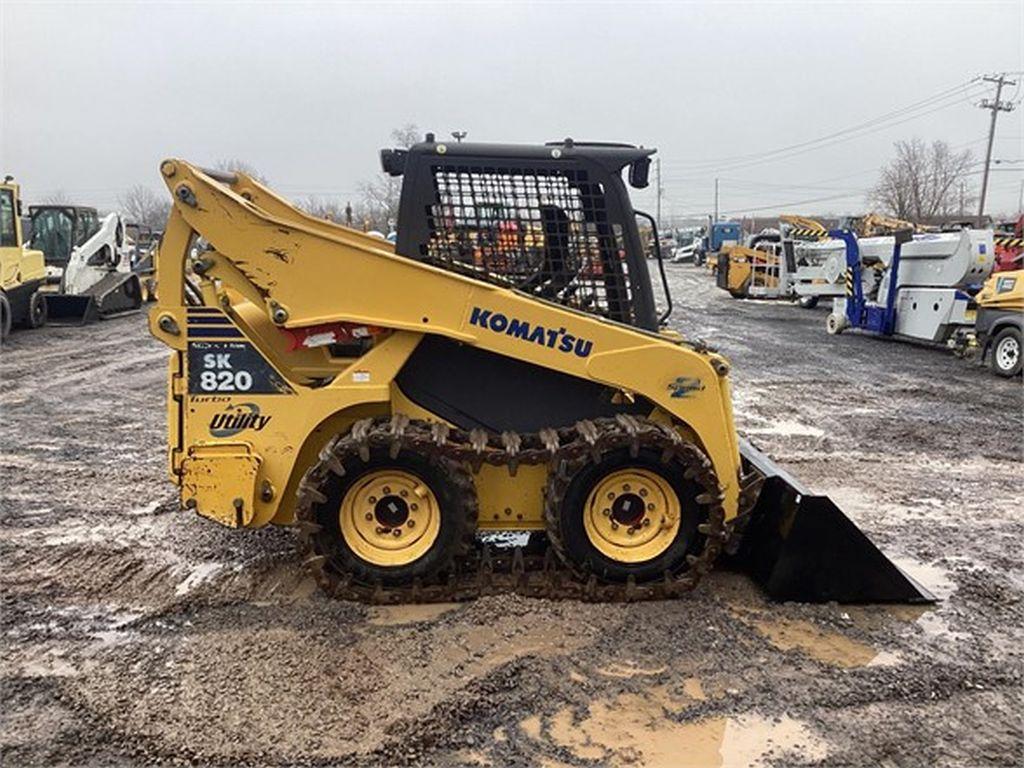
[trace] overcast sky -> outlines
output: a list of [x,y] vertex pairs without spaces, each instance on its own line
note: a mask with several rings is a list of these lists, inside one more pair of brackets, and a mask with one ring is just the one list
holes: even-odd
[[[238,157],[256,166],[283,194],[355,197],[357,184],[378,171],[377,150],[388,143],[390,129],[411,122],[444,136],[457,129],[480,141],[535,142],[565,137],[625,141],[658,148],[662,163],[665,214],[702,213],[712,209],[714,178],[720,176],[722,212],[857,212],[897,138],[941,139],[982,159],[990,114],[974,106],[991,87],[964,84],[983,73],[1024,71],[1024,2],[878,3],[447,4],[31,3],[0,0],[2,75],[0,103],[0,172],[16,175],[30,203],[62,189],[79,203],[111,208],[124,188],[141,182],[163,192],[157,168],[162,157],[178,156],[203,164]],[[1018,108],[999,117],[989,211],[1016,211],[1024,172],[1024,112],[1019,85],[1004,93]],[[816,144],[773,155],[763,153],[826,137],[884,116],[888,119]],[[650,190],[637,203],[654,208]]]

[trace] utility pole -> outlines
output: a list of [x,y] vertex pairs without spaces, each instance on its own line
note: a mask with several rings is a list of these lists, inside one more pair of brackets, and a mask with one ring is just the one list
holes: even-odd
[[965,213],[965,182],[961,180],[959,183],[959,209],[958,216],[962,218]]
[[1010,102],[1004,102],[1000,100],[1002,90],[1005,85],[1016,86],[1016,81],[1007,80],[1005,73],[998,76],[984,76],[983,81],[996,83],[996,94],[993,100],[983,99],[979,107],[990,110],[991,116],[986,155],[979,206],[978,225],[982,226],[983,221],[994,138],[997,116],[1000,111],[1011,112],[1014,105]]
[[662,203],[662,188],[661,165],[660,158],[655,158],[656,182],[656,220],[659,231],[662,227],[662,217],[661,213]]
[[719,179],[718,177],[715,178],[714,195],[714,221],[717,222],[719,218]]

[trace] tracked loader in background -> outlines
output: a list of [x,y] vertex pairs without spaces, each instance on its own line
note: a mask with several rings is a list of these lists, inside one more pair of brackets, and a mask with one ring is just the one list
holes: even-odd
[[126,236],[126,227],[119,214],[113,212],[101,217],[95,208],[69,205],[38,205],[29,207],[32,229],[32,246],[44,252],[47,271],[45,291],[50,321],[57,323],[78,325],[112,317],[140,309],[142,302],[142,280],[133,272]]
[[[920,601],[930,596],[900,572],[828,498],[813,495],[738,436],[733,423],[727,360],[710,348],[662,327],[671,307],[658,311],[636,220],[655,221],[632,207],[622,174],[635,188],[646,185],[652,150],[623,145],[563,143],[537,146],[440,143],[431,136],[410,149],[382,152],[384,170],[403,179],[396,245],[303,213],[247,175],[207,172],[180,160],[166,160],[160,168],[174,202],[158,255],[161,288],[149,318],[152,333],[170,347],[169,406],[170,469],[185,508],[230,527],[295,525],[321,587],[334,596],[378,602],[453,600],[495,591],[601,600],[668,597],[691,589],[721,553],[753,574],[777,600]],[[524,546],[496,546],[490,533],[530,534]],[[188,298],[197,279],[202,306]]]

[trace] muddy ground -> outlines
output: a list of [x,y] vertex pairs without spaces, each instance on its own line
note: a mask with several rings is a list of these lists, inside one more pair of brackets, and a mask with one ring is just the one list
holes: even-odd
[[461,605],[380,608],[330,601],[316,593],[296,557],[288,530],[233,533],[180,511],[164,469],[164,349],[147,336],[141,315],[91,326],[17,333],[0,354],[2,511],[0,534],[2,613],[0,756],[4,765],[532,765],[557,766],[808,765],[972,766],[1024,764],[1021,629],[1024,618],[1022,486],[1023,389],[940,350],[824,332],[825,310],[732,300],[693,266],[672,266],[678,329],[716,344],[733,362],[737,417],[742,430],[816,490],[832,494],[872,537],[942,599],[935,608],[772,604],[741,574],[716,572],[685,600],[637,605],[596,605],[501,596]]

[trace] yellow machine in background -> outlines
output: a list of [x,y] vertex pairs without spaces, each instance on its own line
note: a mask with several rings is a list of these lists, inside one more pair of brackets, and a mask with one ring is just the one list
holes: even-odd
[[0,186],[0,338],[6,338],[12,327],[38,328],[45,324],[47,316],[46,302],[39,290],[45,281],[46,274],[43,252],[26,248],[22,227],[20,189],[8,175]]
[[815,307],[819,297],[815,295],[802,296],[797,293],[796,272],[802,263],[794,250],[794,241],[816,241],[828,238],[828,230],[816,220],[792,215],[781,215],[779,231],[767,230],[749,239],[748,245],[737,245],[724,248],[717,259],[716,284],[735,298],[759,298],[797,300],[803,308]]
[[[304,214],[245,174],[223,175],[170,159],[160,169],[175,202],[159,250],[160,295],[150,314],[151,332],[172,349],[168,386],[170,469],[184,507],[227,526],[296,525],[320,585],[332,595],[371,601],[452,600],[501,589],[553,596],[618,599],[670,596],[691,589],[725,547],[779,599],[911,600],[928,599],[825,497],[814,496],[738,437],[733,423],[727,363],[719,354],[661,327],[668,313],[657,310],[635,216],[624,181],[644,187],[653,151],[624,145],[557,144],[543,146],[444,144],[429,136],[421,145],[381,153],[385,172],[404,176],[396,248],[365,234]],[[531,534],[526,547],[493,547],[488,532]]]
[[986,282],[975,298],[977,309],[974,332],[975,344],[994,372],[1001,376],[1010,377],[1020,375],[1022,370],[1022,336],[1024,332],[1024,270],[995,272]]

